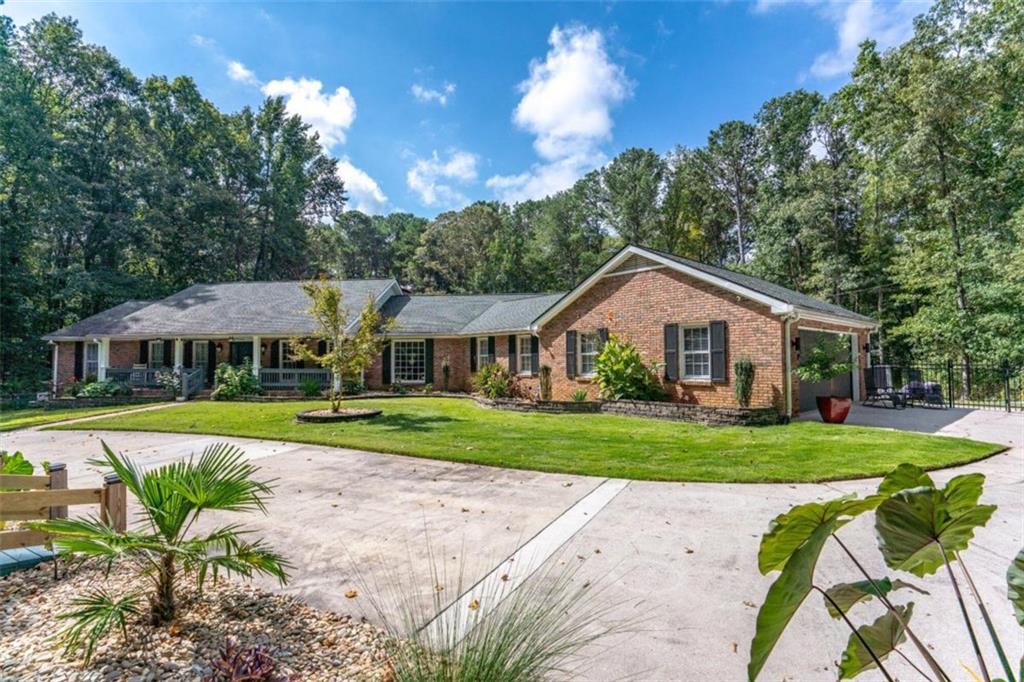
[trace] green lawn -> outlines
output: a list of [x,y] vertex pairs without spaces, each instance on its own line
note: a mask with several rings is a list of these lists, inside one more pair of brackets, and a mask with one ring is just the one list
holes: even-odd
[[121,405],[84,408],[86,407],[45,410],[41,408],[31,408],[0,411],[0,432],[4,432],[78,418],[123,411],[127,409],[142,407],[147,405],[131,404],[133,405]]
[[610,415],[569,415],[527,414],[486,409],[469,400],[433,398],[347,400],[346,405],[382,408],[385,414],[372,420],[332,424],[296,424],[292,418],[301,410],[327,406],[324,402],[239,403],[194,402],[171,409],[114,416],[84,424],[53,427],[60,429],[139,430],[241,436],[329,445],[471,463],[553,472],[652,480],[805,482],[881,475],[902,462],[911,462],[930,469],[973,461],[1001,450],[1001,446],[963,439],[913,434],[881,429],[802,422],[772,427],[714,427]]

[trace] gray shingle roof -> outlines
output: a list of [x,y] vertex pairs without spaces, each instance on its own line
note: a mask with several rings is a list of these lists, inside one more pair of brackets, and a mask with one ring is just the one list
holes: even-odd
[[760,293],[797,307],[853,319],[864,322],[876,322],[872,318],[836,305],[750,275],[710,265],[672,254],[645,247],[640,247],[646,250],[679,263]]
[[392,333],[396,335],[427,334],[478,334],[528,330],[530,325],[538,315],[564,295],[559,294],[509,294],[397,296],[390,299],[382,310],[385,314],[394,317],[396,325]]
[[[307,311],[310,301],[296,281],[282,282],[247,282],[216,284],[197,284],[161,300],[147,303],[129,302],[80,321],[44,337],[48,339],[73,337],[110,336],[156,337],[180,335],[242,335],[257,334],[276,335],[309,334],[315,331],[315,324]],[[375,299],[395,283],[393,279],[347,280],[333,282],[341,288],[345,304],[352,320],[368,299]]]

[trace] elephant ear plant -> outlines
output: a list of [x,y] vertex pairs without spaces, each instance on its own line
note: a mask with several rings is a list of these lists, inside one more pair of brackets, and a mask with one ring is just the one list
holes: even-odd
[[246,539],[250,531],[235,523],[225,524],[207,532],[193,532],[193,527],[204,511],[240,512],[265,511],[265,503],[271,494],[270,483],[254,479],[257,468],[244,458],[243,452],[232,444],[211,444],[198,457],[146,470],[102,443],[104,456],[88,463],[113,471],[136,498],[141,508],[137,524],[122,534],[98,518],[52,520],[31,525],[52,534],[55,549],[77,561],[99,563],[108,573],[115,563],[126,561],[151,584],[148,595],[137,589],[120,594],[100,585],[72,601],[72,610],[58,617],[73,623],[57,636],[69,655],[84,646],[87,662],[99,641],[114,627],[126,635],[126,616],[140,612],[143,598],[148,598],[150,624],[159,626],[173,621],[178,610],[177,590],[182,577],[193,579],[200,590],[208,577],[216,579],[221,571],[249,577],[262,573],[286,582],[288,562],[258,539]]
[[[838,531],[857,516],[874,511],[878,548],[888,568],[922,578],[943,570],[953,586],[958,609],[971,642],[977,667],[976,679],[992,680],[978,640],[981,624],[987,630],[1007,682],[1017,682],[986,607],[962,558],[977,528],[985,526],[997,507],[979,503],[985,477],[980,473],[956,476],[940,489],[920,467],[903,463],[884,478],[876,493],[862,499],[852,495],[825,502],[798,505],[775,519],[762,539],[757,560],[762,574],[780,571],[758,613],[748,668],[748,680],[755,681],[790,620],[813,590],[821,595],[828,615],[845,623],[851,633],[839,665],[839,679],[850,679],[869,669],[877,669],[886,680],[894,680],[884,661],[894,653],[927,680],[949,682],[962,676],[950,674],[910,628],[915,603],[894,604],[894,592],[928,594],[921,588],[897,578],[871,575],[838,535]],[[855,581],[823,586],[815,581],[815,567],[824,544],[830,539],[836,542],[858,573]],[[1024,625],[1024,550],[1008,571],[1009,596],[1020,622]],[[850,616],[861,604],[877,600],[884,608],[883,614],[867,625],[855,626]],[[973,621],[963,594],[967,591],[973,599],[981,623]],[[917,655],[900,649],[908,640]]]

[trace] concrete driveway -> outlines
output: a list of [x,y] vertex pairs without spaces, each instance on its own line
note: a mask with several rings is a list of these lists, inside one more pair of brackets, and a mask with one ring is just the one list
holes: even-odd
[[[874,490],[876,480],[807,485],[716,484],[633,482],[499,469],[332,448],[231,438],[119,432],[63,432],[27,430],[3,435],[3,448],[23,450],[29,458],[68,462],[72,485],[94,485],[98,477],[83,462],[99,452],[99,439],[149,465],[174,460],[218,441],[237,442],[279,486],[266,517],[252,517],[251,524],[295,563],[292,581],[280,591],[300,596],[315,605],[376,618],[366,595],[401,580],[425,602],[435,594],[430,562],[440,563],[452,575],[462,569],[464,586],[506,570],[509,556],[549,567],[581,561],[580,576],[605,587],[602,598],[616,602],[614,619],[643,619],[632,631],[594,645],[581,676],[587,679],[702,680],[744,678],[756,612],[773,577],[762,577],[755,568],[758,542],[770,519],[797,503]],[[973,436],[1013,446],[1010,451],[974,464],[933,474],[940,483],[959,473],[979,471],[987,475],[984,501],[1000,507],[965,557],[1013,660],[1019,660],[1024,644],[1005,597],[1005,568],[1024,543],[1024,415],[975,412],[927,428],[939,434],[969,429]],[[834,680],[835,663],[848,637],[842,626],[828,618],[817,599],[810,599],[794,619],[761,676],[762,680]],[[915,631],[933,647],[954,677],[973,661],[948,580],[939,575],[918,581],[932,596],[916,595]],[[860,519],[842,529],[841,536],[876,576],[886,575],[868,519]],[[858,578],[847,560],[827,545],[817,572],[823,586]],[[850,420],[897,419],[898,412],[860,408]],[[878,605],[860,608],[858,623],[878,616]],[[909,680],[914,674],[893,660],[892,671]],[[344,596],[352,587],[360,591],[355,599]],[[990,668],[998,663],[990,652]]]

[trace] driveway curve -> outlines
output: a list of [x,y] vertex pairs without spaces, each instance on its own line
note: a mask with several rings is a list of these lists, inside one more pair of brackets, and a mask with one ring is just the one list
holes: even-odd
[[[185,457],[214,442],[235,442],[278,484],[267,515],[246,521],[295,563],[292,579],[284,589],[269,581],[262,586],[298,596],[319,607],[376,618],[367,594],[392,589],[397,581],[426,601],[432,593],[431,561],[443,563],[453,575],[461,567],[465,587],[492,572],[514,553],[530,547],[539,564],[582,562],[579,575],[605,586],[604,597],[617,603],[614,618],[642,620],[633,630],[594,644],[577,679],[744,680],[757,608],[773,578],[761,576],[755,567],[759,538],[772,518],[797,503],[874,490],[878,479],[818,484],[748,484],[625,482],[589,477],[510,470],[336,448],[240,438],[127,432],[27,430],[2,435],[2,448],[23,451],[29,459],[67,462],[72,486],[96,484],[98,474],[84,462],[98,453],[100,440],[150,466]],[[1008,444],[1009,451],[970,465],[932,473],[940,484],[959,473],[980,472],[987,476],[983,501],[1000,507],[965,557],[1013,660],[1019,660],[1024,643],[1005,597],[1005,568],[1024,543],[1024,419],[1018,414],[1003,425],[979,427],[987,440]],[[836,679],[835,665],[848,634],[811,601],[796,616],[759,679],[813,680]],[[932,594],[916,596],[915,630],[953,670],[974,659],[960,624],[950,583],[940,575],[920,581]],[[876,576],[886,575],[868,519],[861,518],[841,530],[844,540]],[[856,578],[847,560],[827,545],[816,574],[825,585]],[[904,680],[913,676],[894,661],[893,670]],[[873,604],[861,611],[864,619],[878,615]],[[356,587],[360,596],[347,599],[345,593]]]

